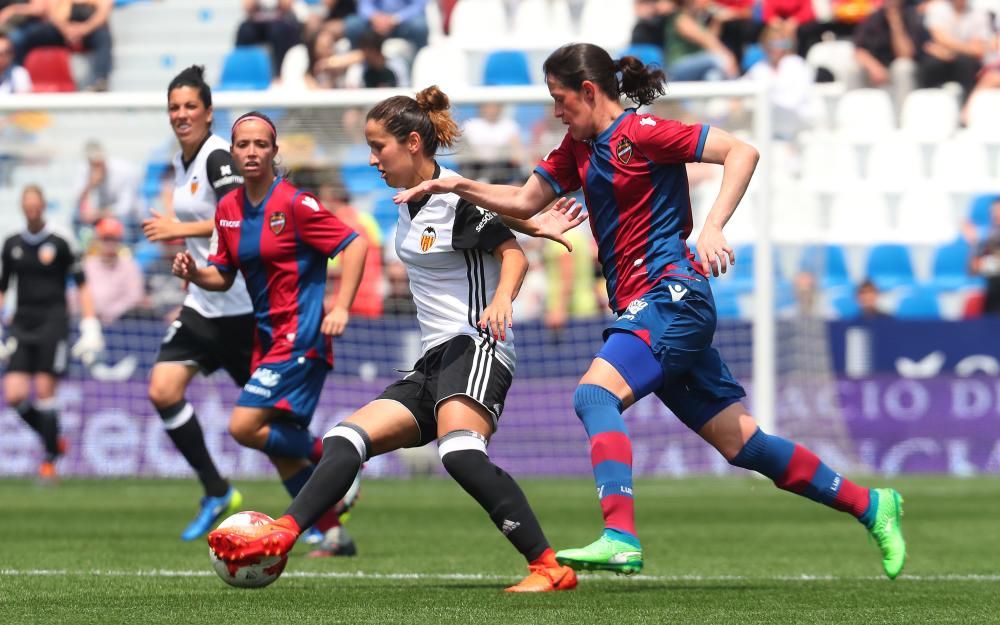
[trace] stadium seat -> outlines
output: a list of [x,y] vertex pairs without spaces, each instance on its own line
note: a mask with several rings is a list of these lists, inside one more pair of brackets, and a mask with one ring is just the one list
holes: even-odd
[[989,179],[989,155],[986,145],[967,136],[966,138],[942,142],[934,151],[931,164],[931,177],[935,186],[951,191],[965,192],[988,189],[996,187],[996,182]]
[[803,150],[801,161],[802,182],[809,188],[815,190],[835,192],[855,185],[861,181],[860,159],[854,146],[843,140],[833,139],[829,140],[818,140],[807,142]]
[[958,101],[953,94],[943,89],[917,89],[909,94],[904,102],[901,115],[901,132],[913,140],[926,143],[936,143],[950,138],[958,128],[959,114]]
[[[493,49],[501,45],[508,36],[508,19],[503,0],[460,0],[453,8],[450,19],[450,40],[461,47]],[[413,81],[417,86],[425,83]]]
[[634,44],[625,48],[620,52],[619,57],[630,56],[636,57],[646,65],[656,65],[662,68],[664,64],[663,61],[663,51],[661,47],[649,44]]
[[1000,107],[1000,89],[979,90],[970,98],[968,114],[968,127],[969,131],[985,139],[1000,140],[1000,116],[996,114]]
[[887,92],[880,89],[864,88],[846,92],[837,102],[835,112],[836,127],[838,134],[856,143],[874,143],[879,139],[891,134],[896,128],[895,116],[891,99]]
[[66,92],[76,92],[76,85],[72,75],[70,63],[70,52],[67,48],[59,47],[38,47],[30,51],[25,58],[24,65],[30,76],[33,86],[33,91],[37,93]]
[[806,55],[806,62],[815,69],[824,68],[831,72],[837,81],[844,84],[849,88],[856,86],[859,80],[859,69],[854,57],[855,48],[852,42],[844,40],[821,41],[811,46]]
[[489,53],[485,60],[482,84],[486,86],[511,86],[528,85],[532,83],[527,55],[519,50],[498,50]]
[[914,272],[908,249],[904,245],[894,244],[883,244],[874,246],[870,251],[866,268],[866,274],[876,285],[881,290],[891,290],[896,288],[914,285]]
[[739,298],[736,292],[726,290],[716,291],[712,290],[715,302],[717,319],[738,319],[740,316]]
[[271,63],[269,55],[263,48],[255,46],[239,46],[229,52],[224,59],[220,82],[217,88],[222,91],[246,90],[250,91],[267,89],[271,82]]
[[827,234],[827,240],[832,243],[861,244],[896,240],[899,234],[893,227],[889,205],[882,193],[860,188],[848,188],[834,196],[830,214],[830,227]]
[[1000,200],[1000,195],[988,194],[984,194],[978,196],[973,199],[969,207],[969,219],[974,226],[981,228],[988,228],[991,224],[991,212],[993,203]]
[[940,318],[941,314],[936,292],[929,289],[918,289],[907,294],[900,299],[895,312],[896,317],[902,319],[936,319]]
[[874,144],[869,152],[865,177],[874,188],[886,191],[899,192],[912,187],[914,180],[924,179],[924,170],[923,153],[919,144],[905,138],[881,140]]
[[376,168],[370,166],[365,162],[344,162],[340,168],[340,175],[349,194],[353,196],[366,194],[371,192],[385,189],[385,185],[380,176]]
[[812,272],[818,279],[820,287],[826,289],[851,286],[851,282],[847,267],[846,258],[843,247],[837,245],[820,245],[808,247],[804,250],[799,262],[799,270]]
[[[437,85],[447,92],[456,89],[461,89],[469,85],[469,71],[465,53],[461,50],[449,45],[429,45],[419,50],[414,60],[411,79],[412,85],[419,85],[423,88],[432,85]],[[463,5],[459,3],[455,9]]]
[[515,8],[510,36],[527,45],[551,46],[551,41],[569,41],[574,39],[571,22],[569,7],[565,0],[520,0]]
[[632,30],[635,24],[635,13],[631,8],[620,3],[607,0],[586,0],[580,19],[580,35],[579,40],[590,42],[610,50],[622,49],[630,40]]
[[969,262],[971,254],[971,248],[964,239],[959,238],[952,242],[938,247],[934,253],[931,279],[927,286],[939,291],[950,291],[974,286],[979,282],[969,274]]
[[947,194],[936,188],[932,187],[924,189],[918,188],[907,191],[901,196],[898,212],[900,218],[896,236],[886,240],[892,240],[918,244],[939,244],[951,241],[958,236],[958,225],[953,213],[951,200]]
[[284,58],[280,69],[281,87],[285,89],[306,90],[307,86],[305,79],[306,74],[309,70],[310,61],[308,48],[303,44],[299,44],[289,49]]
[[860,313],[860,308],[853,292],[846,292],[831,299],[831,306],[837,318],[844,319],[853,319],[859,317]]
[[770,218],[771,232],[777,242],[796,244],[816,242],[821,241],[823,229],[823,212],[817,194],[798,186],[790,187],[772,187],[771,214]]
[[141,190],[143,197],[148,200],[156,197],[160,194],[162,181],[164,175],[171,166],[170,163],[154,160],[147,163]]

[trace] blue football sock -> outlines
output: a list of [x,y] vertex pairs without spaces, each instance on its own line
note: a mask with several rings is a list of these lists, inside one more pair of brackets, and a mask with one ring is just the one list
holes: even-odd
[[315,465],[309,465],[290,477],[283,480],[283,484],[287,491],[293,499],[297,496],[313,473],[315,468]]
[[263,449],[267,455],[291,458],[308,458],[311,451],[313,438],[308,430],[286,423],[271,423],[268,438]]

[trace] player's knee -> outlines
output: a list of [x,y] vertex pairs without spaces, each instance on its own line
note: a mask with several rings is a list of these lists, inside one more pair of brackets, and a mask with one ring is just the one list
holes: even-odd
[[236,420],[231,420],[228,427],[229,433],[233,439],[243,446],[260,449],[266,441],[266,437],[261,436],[261,429],[258,424],[246,421]]
[[180,403],[184,398],[184,391],[183,387],[177,389],[176,385],[161,381],[153,380],[146,391],[151,402],[156,408],[161,409]]
[[469,470],[484,462],[489,463],[486,438],[480,434],[471,430],[454,430],[439,439],[438,450],[443,465],[450,475],[454,478],[467,474]]
[[574,392],[573,399],[574,408],[579,418],[583,419],[586,413],[595,408],[611,408],[620,413],[622,410],[622,403],[620,399],[611,392],[603,387],[591,384],[579,384]]
[[358,467],[370,457],[372,452],[372,442],[368,433],[358,425],[351,423],[342,423],[335,426],[326,433],[323,438],[323,454],[321,462],[329,458],[351,456],[356,452]]

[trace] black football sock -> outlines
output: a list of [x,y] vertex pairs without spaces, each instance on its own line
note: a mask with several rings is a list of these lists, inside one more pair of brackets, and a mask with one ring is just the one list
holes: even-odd
[[166,433],[197,475],[203,486],[206,496],[213,497],[221,497],[227,493],[230,486],[228,481],[220,475],[210,455],[204,440],[204,435],[192,406],[185,399],[175,404],[162,409],[157,408],[160,417],[163,421]]
[[344,497],[352,485],[371,447],[368,437],[361,429],[349,424],[341,424],[332,429],[330,434],[323,439],[323,454],[312,475],[286,511],[303,530],[315,524],[318,519]]

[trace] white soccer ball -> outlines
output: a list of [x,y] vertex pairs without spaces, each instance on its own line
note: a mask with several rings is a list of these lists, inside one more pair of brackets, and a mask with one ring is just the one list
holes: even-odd
[[[274,582],[282,573],[287,563],[288,555],[276,556],[270,556],[230,562],[218,558],[214,551],[210,548],[209,553],[214,570],[223,581],[232,586],[243,588],[262,588]],[[223,528],[260,526],[270,523],[274,520],[267,515],[259,512],[248,511],[234,514],[223,521],[218,527]]]

